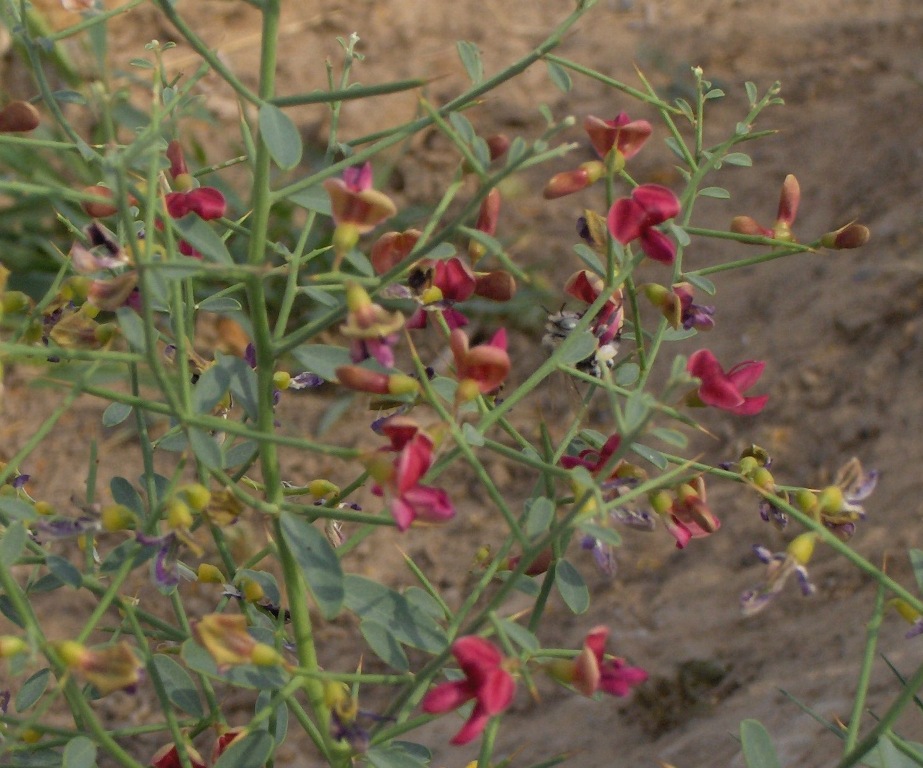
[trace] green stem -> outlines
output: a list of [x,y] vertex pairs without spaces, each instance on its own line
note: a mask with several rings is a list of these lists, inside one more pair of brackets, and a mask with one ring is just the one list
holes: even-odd
[[844,754],[848,754],[855,747],[858,737],[862,714],[864,709],[871,677],[879,631],[883,619],[885,590],[883,586],[879,584],[872,616],[867,626],[867,637],[865,649],[856,688],[852,710],[849,721],[844,747]]

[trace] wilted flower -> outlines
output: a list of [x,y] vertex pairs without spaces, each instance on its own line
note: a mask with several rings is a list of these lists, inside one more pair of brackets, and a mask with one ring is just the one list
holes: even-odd
[[855,522],[866,519],[866,512],[861,503],[873,492],[877,484],[879,474],[877,470],[864,471],[859,458],[854,457],[839,469],[832,485],[823,488],[817,496],[814,508],[806,511],[817,518],[838,537],[847,541],[855,531]]
[[655,508],[661,515],[668,530],[676,540],[676,547],[683,550],[690,539],[708,536],[720,528],[720,521],[711,510],[707,503],[706,489],[704,477],[700,475],[692,480],[677,487],[673,500],[665,511],[660,510],[661,501],[664,497],[658,494],[655,498]]
[[459,381],[457,397],[460,401],[472,400],[478,394],[488,394],[498,389],[505,380],[510,371],[511,365],[506,349],[506,331],[500,328],[488,342],[469,348],[469,339],[461,329],[454,329],[450,336],[450,345],[454,358],[456,375]]
[[761,546],[754,546],[753,551],[767,567],[765,580],[755,588],[744,592],[741,597],[741,610],[746,617],[761,611],[780,593],[786,581],[792,574],[796,574],[803,596],[813,595],[817,588],[810,582],[806,567],[813,553],[817,536],[812,532],[807,532],[800,535],[790,542],[785,552],[774,553]]
[[671,291],[659,284],[648,283],[639,287],[653,305],[658,308],[673,329],[677,329],[681,327],[686,330],[694,328],[701,331],[711,330],[714,326],[714,307],[693,304],[693,287],[688,283],[680,283],[674,284]]
[[373,356],[386,369],[394,366],[393,348],[399,338],[398,332],[404,323],[404,316],[399,312],[389,312],[371,300],[370,296],[360,285],[351,282],[346,285],[348,311],[346,321],[341,327],[341,332],[351,340],[350,357],[355,364]]
[[453,642],[451,650],[464,674],[464,679],[440,684],[428,692],[422,702],[422,709],[429,714],[440,714],[453,710],[474,699],[475,704],[470,716],[459,732],[452,738],[451,743],[459,745],[468,743],[482,733],[490,718],[504,711],[511,703],[515,693],[515,680],[503,666],[503,656],[497,648],[485,639],[475,636],[465,636]]
[[373,492],[386,498],[398,529],[404,531],[418,518],[434,522],[442,522],[454,516],[455,510],[447,494],[443,489],[426,486],[419,483],[432,464],[434,442],[431,437],[421,430],[413,420],[395,415],[381,423],[380,431],[392,441],[389,447],[380,449],[365,457],[365,464],[370,474],[376,482]]
[[281,663],[282,659],[273,647],[258,642],[248,633],[246,616],[238,614],[209,614],[192,624],[193,633],[197,641],[207,650],[214,660],[220,673],[230,667],[243,664],[255,664],[269,666]]
[[402,232],[391,231],[384,234],[376,241],[371,250],[370,259],[376,275],[384,275],[406,259],[416,245],[422,233],[415,229],[409,229]]
[[654,184],[645,184],[635,188],[629,198],[621,198],[614,203],[610,209],[607,221],[609,231],[618,242],[624,245],[639,239],[641,250],[650,258],[665,264],[672,264],[675,258],[676,247],[666,234],[656,229],[656,226],[676,216],[680,210],[680,202],[674,193],[666,187]]
[[722,368],[711,351],[703,348],[690,355],[686,368],[691,375],[701,380],[698,390],[687,398],[687,405],[708,405],[726,410],[739,415],[754,415],[762,410],[768,400],[768,395],[746,397],[742,394],[757,382],[765,368],[765,362],[750,360],[739,363],[726,372]]
[[852,222],[836,230],[825,234],[821,238],[821,244],[825,247],[837,250],[858,248],[867,243],[870,237],[870,232],[868,228],[863,225]]
[[56,650],[66,666],[95,687],[102,696],[120,690],[134,692],[141,679],[141,674],[144,667],[127,642],[123,641],[96,649],[92,649],[74,641],[65,641],[58,644]]
[[557,660],[548,665],[547,669],[552,676],[559,681],[571,684],[584,696],[593,696],[598,690],[617,697],[627,696],[632,688],[646,681],[649,675],[642,668],[627,666],[622,658],[605,659],[605,645],[610,630],[605,626],[596,626],[586,635],[581,653],[572,660]]
[[792,226],[796,218],[800,199],[800,187],[795,176],[788,174],[783,182],[776,222],[771,230],[762,226],[749,216],[736,216],[731,223],[730,230],[735,233],[753,236],[761,236],[791,242],[795,240],[792,230]]

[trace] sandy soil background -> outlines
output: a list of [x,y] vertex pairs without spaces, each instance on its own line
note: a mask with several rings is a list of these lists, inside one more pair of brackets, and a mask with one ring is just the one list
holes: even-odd
[[[658,87],[681,94],[694,64],[730,95],[710,113],[715,136],[728,133],[747,107],[742,84],[751,79],[762,89],[781,79],[786,106],[766,112],[759,127],[780,129],[777,136],[748,146],[755,168],[720,172],[733,199],[702,204],[700,226],[725,227],[736,213],[771,221],[783,176],[794,172],[802,184],[802,206],[796,230],[806,240],[856,217],[871,228],[874,240],[861,251],[800,256],[716,278],[718,327],[706,341],[721,360],[766,359],[762,388],[772,396],[764,413],[747,420],[712,412],[704,420],[717,437],[698,446],[708,461],[731,459],[751,441],[769,448],[779,482],[820,486],[853,454],[884,474],[854,543],[857,550],[907,584],[912,581],[905,548],[921,545],[923,326],[923,279],[919,243],[923,228],[923,58],[923,7],[915,0],[605,0],[568,37],[558,52],[636,85],[635,63]],[[540,635],[547,644],[577,646],[588,628],[600,622],[612,627],[611,648],[652,672],[652,681],[632,700],[592,702],[546,686],[536,703],[521,692],[501,732],[500,751],[523,766],[565,751],[579,767],[672,765],[688,768],[743,765],[735,735],[741,718],[757,717],[770,729],[784,765],[811,768],[835,765],[840,743],[780,692],[786,691],[830,720],[847,719],[875,589],[831,554],[820,550],[811,569],[819,594],[803,600],[793,587],[767,611],[749,620],[739,616],[738,596],[763,576],[750,545],[784,546],[784,537],[760,521],[753,496],[715,484],[709,497],[724,523],[721,532],[678,553],[666,538],[627,533],[616,578],[607,580],[582,561],[594,598],[589,614],[577,617],[555,604]],[[300,0],[286,4],[279,69],[285,91],[324,86],[323,57],[338,57],[335,36],[359,32],[366,57],[357,74],[364,83],[432,74],[427,96],[437,102],[457,93],[464,82],[453,41],[466,38],[481,47],[488,74],[532,48],[571,7],[560,0],[389,0],[338,2]],[[499,234],[517,259],[555,283],[577,267],[571,249],[575,216],[598,199],[578,196],[547,204],[537,193],[548,170],[507,191]],[[594,82],[578,80],[567,96],[554,89],[540,64],[468,115],[483,134],[538,135],[544,123],[536,107],[545,102],[554,114],[654,117]],[[85,481],[85,445],[90,433],[102,440],[100,486],[105,488],[132,442],[122,433],[104,434],[98,422],[103,405],[88,401],[65,421],[32,470],[35,495],[64,502]],[[471,491],[450,528],[452,547],[420,530],[356,555],[363,569],[386,580],[402,580],[398,544],[446,579],[466,570],[492,528]],[[255,84],[257,52],[253,10],[241,2],[208,0],[180,6],[234,70]],[[395,163],[401,203],[432,203],[454,167],[438,137],[421,137]],[[15,375],[7,386],[1,453],[12,454],[52,403]],[[343,136],[365,133],[410,117],[416,108],[415,94],[344,107]],[[173,38],[169,25],[146,6],[119,20],[113,56],[138,56],[139,41]],[[893,616],[882,629],[881,650],[906,674],[920,662],[923,640],[904,641],[905,626]],[[436,766],[464,766],[475,752],[443,746],[459,724],[449,716],[426,730]],[[659,130],[656,144],[633,160],[635,178],[671,183],[674,173]],[[345,629],[329,626],[325,658],[348,669],[355,657]],[[230,140],[238,107],[230,95],[206,81],[208,108],[227,123]],[[513,343],[521,378],[535,365],[541,323]],[[877,665],[869,705],[877,710],[898,688],[881,662]],[[327,118],[319,108],[294,111],[307,138],[325,136]],[[310,430],[318,409],[298,404],[285,412],[286,428]],[[697,248],[689,256],[694,267],[743,254],[739,250]],[[518,416],[553,407],[566,419],[571,408],[539,392]],[[293,480],[336,469],[292,458],[287,468]],[[290,747],[288,767],[313,765]],[[510,476],[511,493],[527,493],[527,485]],[[178,68],[191,53],[181,45],[175,53]],[[920,717],[904,733],[920,738]]]

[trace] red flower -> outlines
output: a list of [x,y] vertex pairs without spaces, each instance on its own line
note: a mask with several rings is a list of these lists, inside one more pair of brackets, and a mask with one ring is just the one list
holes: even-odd
[[[391,446],[377,451],[366,459],[366,466],[378,484],[372,488],[374,493],[388,497],[392,515],[400,532],[406,530],[417,517],[434,522],[442,522],[454,516],[455,510],[446,492],[442,489],[419,484],[420,479],[425,475],[432,463],[433,441],[414,421],[403,417],[392,417],[383,422],[380,429],[391,440]],[[387,455],[397,453],[396,459],[389,460]]]
[[465,301],[474,293],[476,286],[476,278],[466,264],[456,257],[443,261],[438,261],[433,264],[424,262],[412,271],[410,278],[411,286],[422,304],[406,323],[407,327],[411,329],[425,328],[427,324],[427,312],[438,310],[443,312],[443,317],[451,330],[468,324],[465,315],[453,308],[454,303]]
[[582,652],[574,659],[572,677],[570,681],[579,692],[586,696],[591,696],[598,690],[617,697],[623,697],[629,694],[631,688],[644,682],[648,677],[647,672],[641,668],[627,666],[622,658],[604,659],[605,644],[610,630],[604,626],[596,626],[585,637]]
[[[621,289],[616,289],[596,315],[590,329],[602,345],[610,343],[618,336],[623,324],[623,295]],[[580,270],[572,275],[568,280],[564,289],[567,294],[588,304],[593,304],[601,294],[604,287],[603,279],[588,270]]]
[[720,521],[711,510],[707,503],[704,479],[700,476],[689,483],[680,485],[677,490],[676,497],[663,519],[668,530],[676,540],[676,547],[683,550],[691,538],[702,538],[720,529]]
[[510,372],[511,364],[506,349],[506,332],[501,327],[488,342],[469,349],[469,339],[461,329],[454,329],[450,336],[450,346],[454,355],[456,374],[459,380],[459,394],[462,400],[473,399],[477,393],[487,394],[499,388]]
[[741,415],[754,415],[762,410],[768,400],[768,395],[746,397],[742,393],[755,384],[764,370],[765,363],[761,361],[749,360],[739,363],[726,372],[722,368],[711,351],[704,349],[691,354],[686,367],[691,375],[700,379],[701,383],[689,404],[694,405],[700,404],[709,405]]
[[226,202],[222,193],[214,188],[197,186],[198,182],[188,172],[181,146],[175,139],[168,145],[167,156],[170,161],[170,173],[175,191],[166,194],[165,201],[168,213],[173,218],[181,218],[190,213],[194,213],[204,220],[212,220],[224,216],[226,209]]
[[[577,457],[571,456],[563,456],[560,462],[563,467],[569,469],[579,466],[586,468],[591,474],[595,475],[605,467],[614,453],[619,449],[621,439],[619,434],[615,433],[610,436],[600,450],[592,449],[587,449],[579,453]],[[610,477],[615,475],[618,464],[611,468]]]
[[631,121],[626,112],[622,112],[612,120],[604,120],[591,115],[585,118],[584,127],[598,155],[603,158],[613,149],[618,150],[626,161],[636,154],[651,135],[652,127],[648,121],[644,120]]
[[422,708],[426,713],[435,714],[443,713],[456,709],[469,700],[476,700],[471,714],[461,730],[452,738],[451,743],[459,745],[468,743],[482,733],[489,719],[505,710],[511,702],[515,693],[515,680],[502,666],[503,656],[493,644],[477,636],[466,636],[454,641],[451,651],[466,677],[462,680],[443,683],[430,690],[423,699]]
[[637,239],[641,240],[641,249],[648,257],[665,264],[672,264],[675,258],[675,245],[666,235],[654,227],[676,216],[680,210],[679,200],[673,192],[665,187],[654,184],[647,184],[636,187],[632,192],[630,198],[621,198],[614,203],[608,214],[608,228],[613,237],[619,242],[624,245]]

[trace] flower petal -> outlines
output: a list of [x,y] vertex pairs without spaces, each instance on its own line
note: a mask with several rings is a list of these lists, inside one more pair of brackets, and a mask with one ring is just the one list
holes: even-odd
[[640,237],[641,241],[641,248],[647,257],[664,264],[671,265],[675,259],[676,247],[672,240],[665,234],[654,228],[648,228],[643,231]]
[[645,226],[646,214],[644,208],[632,198],[620,198],[611,206],[607,219],[608,230],[618,242],[624,245],[640,237]]

